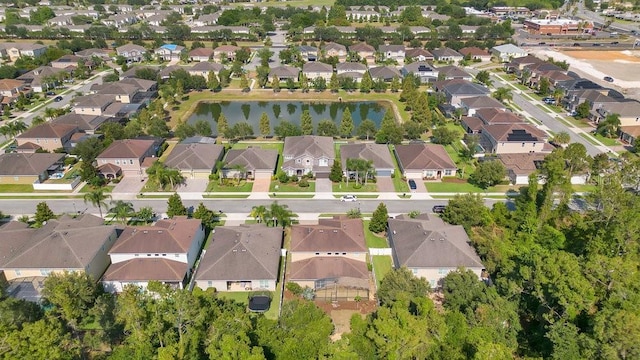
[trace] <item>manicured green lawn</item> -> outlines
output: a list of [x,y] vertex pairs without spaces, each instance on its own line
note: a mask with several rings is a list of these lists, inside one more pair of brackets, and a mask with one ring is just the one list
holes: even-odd
[[0,193],[30,193],[34,192],[33,186],[30,184],[1,184],[0,187]]
[[467,182],[451,182],[443,181],[441,182],[425,182],[425,186],[429,192],[438,193],[473,193],[496,192],[506,192],[510,190],[517,190],[518,186],[508,185],[498,185],[490,187],[485,190]]
[[[298,183],[289,183],[283,184],[276,181],[271,181],[269,192],[315,192],[315,181],[308,181],[309,186],[305,188],[298,186]],[[277,185],[277,190],[276,188]]]
[[310,194],[305,194],[307,195],[299,194],[291,194],[283,195],[277,196],[279,195],[274,196],[273,194],[269,194],[269,197],[272,198],[288,198],[286,199],[296,198],[300,199],[301,198],[310,199],[314,197],[316,195]]
[[[83,193],[84,193],[92,191],[95,189],[92,185],[88,184],[87,184],[83,186],[83,188],[78,192]],[[112,189],[116,186],[110,185],[106,186],[104,188],[105,193],[110,193],[114,190]]]
[[[243,304],[248,305],[249,300],[248,296],[252,293],[250,292],[216,292],[217,296],[221,298],[233,300],[239,303]],[[268,311],[264,313],[264,316],[270,319],[277,319],[279,305],[280,295],[280,288],[279,283],[277,287],[278,291],[271,292],[272,299],[270,307]]]
[[173,191],[170,184],[167,184],[164,188],[160,188],[160,184],[156,181],[148,180],[145,184],[141,190],[141,192],[169,192]]
[[572,185],[572,187],[573,191],[578,192],[592,192],[596,190],[597,186],[595,185],[585,184],[587,185]]
[[173,149],[177,144],[177,142],[175,141],[167,141],[168,146],[167,147],[162,154],[158,159],[158,161],[164,162],[169,155]]
[[599,145],[595,140],[594,142],[594,138],[600,141],[600,142],[606,146],[615,146],[619,145],[619,142],[615,139],[606,138],[598,134],[594,134],[580,133],[580,135],[592,144],[595,145]]
[[232,300],[233,300],[240,303],[247,304],[248,304],[248,298],[249,292],[237,292],[219,291],[221,292],[217,292],[217,296],[221,298]]
[[351,181],[347,184],[346,182],[334,183],[332,185],[332,191],[335,192],[377,192],[377,187],[375,183],[368,183],[365,185],[360,184],[358,188],[355,187],[355,182]]
[[387,248],[388,246],[387,239],[383,237],[378,236],[370,231],[368,227],[369,227],[370,220],[365,220],[363,221],[365,237],[366,244],[368,248]]
[[392,268],[392,260],[390,256],[382,255],[377,256],[372,256],[373,262],[373,268],[376,277],[377,287],[379,287],[381,282],[384,277]]
[[253,182],[241,180],[239,185],[235,185],[235,181],[232,182],[231,185],[220,185],[218,180],[210,181],[207,187],[206,192],[252,192]]
[[249,147],[258,147],[264,149],[275,149],[279,151],[281,153],[284,145],[283,142],[274,142],[268,141],[270,142],[264,141],[266,142],[239,142],[232,145],[232,149],[245,149]]

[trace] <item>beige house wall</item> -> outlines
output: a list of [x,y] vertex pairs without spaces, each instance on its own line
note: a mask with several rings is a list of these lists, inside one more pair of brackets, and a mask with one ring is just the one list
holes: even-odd
[[621,125],[619,126],[639,126],[640,124],[640,117],[634,116],[630,116],[622,117],[621,115],[620,119]]
[[291,256],[291,262],[299,261],[308,259],[316,257],[332,257],[337,256],[358,261],[366,262],[366,252],[356,253],[358,252],[346,252],[346,254],[343,252],[331,251],[333,252],[324,251],[326,252],[290,252]]
[[63,147],[64,143],[69,139],[45,138],[31,138],[17,137],[16,139],[18,147],[24,144],[29,143],[37,144],[45,150],[52,152],[57,149]]
[[536,143],[527,142],[523,143],[519,142],[499,142],[495,147],[495,154],[507,154],[520,153],[541,152],[544,147],[545,142],[534,142]]
[[98,116],[102,115],[102,109],[100,108],[77,107],[76,108],[75,106],[74,111],[76,114],[85,115],[91,115]]
[[299,285],[303,288],[308,287],[312,289],[316,288],[315,287],[315,281],[296,280],[292,280],[290,281],[296,283]]
[[30,185],[39,180],[38,176],[16,176],[18,177],[10,176],[0,176],[0,184],[28,184]]

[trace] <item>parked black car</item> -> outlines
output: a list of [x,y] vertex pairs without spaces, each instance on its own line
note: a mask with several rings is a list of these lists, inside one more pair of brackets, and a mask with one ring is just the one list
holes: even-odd
[[445,210],[446,206],[442,205],[437,205],[433,207],[432,210],[433,213],[443,213]]
[[605,76],[604,79],[605,81],[610,82],[614,82],[614,79],[613,78],[609,76]]
[[410,179],[409,181],[408,179],[408,183],[411,190],[416,190],[417,188],[416,182],[412,179]]

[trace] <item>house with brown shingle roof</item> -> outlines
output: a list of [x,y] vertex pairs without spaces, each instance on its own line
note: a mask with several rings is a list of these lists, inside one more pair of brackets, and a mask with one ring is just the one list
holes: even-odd
[[429,144],[415,143],[404,145],[396,145],[394,151],[400,170],[404,177],[412,179],[440,179],[444,176],[455,176],[457,167],[442,145],[434,144]]
[[203,289],[214,288],[218,291],[243,291],[262,290],[275,291],[278,278],[283,238],[283,229],[279,227],[268,227],[262,223],[257,224],[234,226],[217,226],[215,231],[195,274],[195,285]]
[[279,154],[277,150],[273,149],[264,149],[252,146],[244,149],[232,149],[228,151],[225,157],[225,164],[222,171],[224,177],[233,177],[238,176],[245,177],[249,179],[270,179],[274,173],[276,168]]
[[364,43],[360,43],[353,45],[349,46],[349,53],[355,53],[360,60],[365,59],[368,65],[372,65],[375,64],[375,53],[376,51],[374,47],[368,44],[363,42]]
[[[444,66],[437,68],[438,76],[443,78],[443,80],[459,79],[469,81],[473,81],[473,76],[459,67],[454,65],[447,65],[449,66]],[[442,74],[442,76],[439,75]]]
[[118,82],[112,82],[114,83],[96,84],[92,85],[90,89],[90,93],[94,94],[105,95],[109,95],[113,96],[116,101],[127,104],[132,103],[134,98],[139,91],[139,88],[136,86],[131,84]]
[[190,275],[203,243],[205,232],[204,227],[199,219],[190,219],[181,216],[170,219],[160,220],[152,226],[126,227],[122,232],[109,252],[111,264],[102,277],[101,281],[107,291],[112,292],[121,292],[126,285],[136,285],[145,289],[149,281],[158,281],[176,288],[183,288]]
[[307,286],[315,290],[317,299],[341,298],[345,300],[352,300],[357,296],[368,299],[369,293],[369,272],[366,265],[366,257],[367,249],[365,244],[363,223],[361,219],[349,219],[345,217],[335,217],[331,219],[320,219],[318,225],[293,225],[291,232],[290,264],[287,269],[286,279],[297,283],[303,287]]
[[432,288],[442,287],[442,279],[450,272],[455,271],[459,268],[464,268],[472,271],[477,275],[479,280],[483,277],[484,267],[479,257],[471,245],[470,240],[463,227],[459,225],[449,225],[437,216],[426,214],[421,214],[416,218],[410,218],[404,215],[388,220],[389,231],[388,236],[389,243],[393,251],[392,255],[394,268],[407,267],[416,277],[426,279]]
[[56,219],[51,219],[39,229],[16,226],[0,227],[0,268],[7,280],[31,277],[45,277],[53,273],[61,274],[66,271],[76,271],[88,273],[94,280],[98,280],[109,264],[108,252],[117,239],[116,227],[111,225],[104,225],[103,219],[89,214],[85,214],[73,219],[66,215]]
[[116,48],[116,52],[118,56],[122,56],[129,62],[138,62],[142,60],[147,51],[145,48],[139,45],[131,44],[126,44]]
[[427,61],[432,61],[434,58],[433,54],[427,50],[422,48],[414,48],[412,49],[406,49],[405,53],[405,57],[408,59],[412,59],[414,61],[418,61],[422,62]]
[[514,123],[512,124],[504,124],[484,125],[481,130],[480,145],[484,148],[486,153],[504,154],[511,153],[525,153],[550,152],[554,147],[547,143],[547,134],[540,130],[528,124],[522,123]]
[[324,57],[336,57],[340,63],[346,61],[347,55],[347,49],[344,45],[335,43],[327,43],[320,49]]
[[53,153],[36,153],[31,152],[27,153],[12,153],[0,154],[0,184],[33,184],[37,182],[43,182],[48,178],[50,173],[52,173],[62,166],[65,154]]
[[401,79],[402,75],[399,70],[395,67],[389,66],[380,66],[376,67],[373,67],[368,70],[373,80],[381,80],[386,82],[390,82],[395,78]]
[[458,62],[463,60],[464,56],[459,52],[447,47],[440,48],[431,50],[435,61],[444,62]]
[[166,159],[164,164],[168,167],[178,169],[185,177],[193,179],[195,178],[206,179],[211,175],[216,166],[217,161],[221,160],[224,152],[224,146],[215,144],[191,143],[187,144],[181,143],[176,145]]
[[192,61],[199,62],[208,61],[214,57],[214,49],[208,48],[198,48],[191,50],[188,54],[189,60]]
[[486,50],[482,49],[478,47],[463,47],[465,48],[461,48],[458,52],[462,54],[462,55],[471,59],[471,60],[486,61],[490,61],[491,59],[491,54]]
[[75,98],[74,110],[75,114],[100,116],[105,114],[105,109],[115,101],[115,95],[95,94],[91,95],[82,96]]
[[499,101],[489,96],[483,95],[481,96],[476,96],[472,97],[464,98],[460,100],[460,107],[463,111],[463,113],[469,116],[473,116],[477,110],[495,108],[495,109],[506,110],[506,106]]
[[542,153],[514,153],[510,154],[500,154],[497,161],[501,161],[507,171],[507,175],[511,183],[515,185],[524,185],[528,184],[529,178],[530,175],[540,169],[546,155]]
[[143,139],[126,139],[124,140],[116,140],[96,158],[97,165],[101,166],[108,163],[112,164],[121,168],[124,176],[137,176],[141,177],[145,175],[143,167],[143,163],[145,159],[155,157],[159,147],[159,141]]
[[375,171],[376,176],[391,176],[395,170],[395,166],[388,147],[384,144],[364,143],[359,143],[357,144],[345,144],[340,147],[341,164],[342,164],[344,176],[347,176],[346,164],[348,159],[363,159],[371,162]]
[[214,61],[223,62],[230,61],[234,61],[236,56],[236,52],[242,48],[232,45],[223,45],[214,49],[213,57]]
[[201,76],[207,79],[211,71],[217,75],[221,72],[220,71],[224,69],[224,66],[218,63],[208,62],[209,61],[204,61],[198,63],[187,69],[188,73],[193,76]]
[[20,93],[24,91],[25,84],[23,81],[12,79],[0,79],[0,95],[6,97],[11,97],[9,98],[17,97]]
[[89,134],[93,134],[99,129],[101,125],[110,120],[108,118],[103,116],[87,115],[82,115],[73,113],[69,113],[53,119],[50,123],[53,125],[65,124],[66,125],[73,125],[77,127],[79,131]]
[[74,133],[78,132],[77,126],[69,124],[63,124],[45,123],[31,128],[16,137],[17,145],[20,146],[28,143],[32,143],[47,151],[52,152],[57,149],[64,147],[65,143],[69,140]]
[[333,138],[324,136],[316,136],[307,135],[303,136],[285,137],[283,153],[284,162],[281,169],[289,175],[294,175],[301,176],[311,172],[318,177],[328,177],[332,165],[335,158],[335,151]]

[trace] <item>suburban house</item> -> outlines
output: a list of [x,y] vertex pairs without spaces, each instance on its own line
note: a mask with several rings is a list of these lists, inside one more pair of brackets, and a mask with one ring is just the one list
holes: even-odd
[[158,151],[159,145],[157,141],[144,139],[126,139],[115,141],[96,158],[97,164],[100,167],[106,164],[111,164],[120,168],[125,176],[137,176],[141,177],[145,176],[145,170],[142,166],[145,159],[151,157],[155,157]]
[[292,225],[291,232],[290,264],[287,269],[286,279],[290,282],[294,282],[303,287],[308,287],[315,290],[316,300],[344,300],[351,301],[357,296],[365,299],[369,299],[370,275],[366,265],[367,251],[365,243],[362,219],[351,219],[337,216],[331,219],[320,219],[318,225]]
[[218,23],[217,22],[220,16],[220,15],[219,11],[218,13],[206,14],[201,14],[197,19],[193,19],[191,24],[195,27],[214,25]]
[[225,164],[222,170],[224,177],[234,177],[238,176],[249,179],[271,179],[275,171],[279,155],[277,150],[273,149],[264,149],[252,146],[244,149],[232,149],[227,152],[224,160]]
[[88,48],[90,49],[86,49],[75,52],[75,55],[82,58],[87,59],[93,59],[91,58],[96,57],[106,61],[110,59],[109,52],[109,51],[103,49],[95,48]]
[[102,277],[101,281],[107,292],[122,292],[125,286],[130,285],[138,286],[145,289],[149,281],[158,281],[176,288],[182,289],[190,276],[199,253],[204,241],[205,229],[199,219],[189,219],[183,216],[160,220],[152,226],[125,227],[117,240],[108,253],[111,260],[111,264]]
[[458,50],[462,55],[472,60],[480,61],[485,62],[491,61],[491,54],[487,50],[481,49],[477,47],[465,47]]
[[50,174],[56,171],[64,165],[63,160],[66,154],[52,153],[5,153],[0,155],[0,184],[28,184],[41,183],[48,179]]
[[94,94],[107,95],[111,96],[118,102],[127,104],[135,102],[134,98],[138,93],[140,89],[136,86],[131,84],[119,82],[112,82],[114,83],[96,84],[92,85],[90,89],[90,93]]
[[51,62],[51,67],[60,69],[64,69],[70,67],[70,66],[77,67],[82,60],[87,66],[91,67],[93,61],[84,59],[78,56],[68,54],[70,55],[65,55]]
[[220,71],[224,69],[224,66],[220,64],[206,61],[203,61],[198,63],[187,69],[188,73],[192,76],[201,76],[208,80],[208,77],[211,72],[216,73],[214,74],[219,75]]
[[617,103],[619,100],[607,95],[608,91],[605,89],[586,89],[582,90],[568,91],[564,100],[565,106],[568,110],[573,111],[582,103],[587,102],[592,113],[591,115],[595,115],[595,111],[611,103]]
[[461,99],[460,103],[460,107],[465,115],[469,116],[473,116],[477,110],[484,109],[497,109],[505,111],[507,107],[502,103],[495,99],[489,96],[483,95],[481,96],[477,96],[465,98]]
[[484,148],[486,153],[502,154],[511,153],[522,153],[551,152],[554,147],[546,142],[547,137],[546,133],[530,125],[523,123],[514,123],[512,124],[504,124],[484,125],[481,130],[480,145]]
[[489,89],[484,86],[467,80],[457,79],[453,79],[451,80],[438,81],[433,85],[436,91],[444,93],[447,100],[453,107],[460,107],[460,103],[462,99],[470,97],[485,96],[490,94]]
[[457,79],[471,81],[473,80],[473,76],[467,72],[457,66],[453,65],[447,65],[449,66],[438,67],[438,74],[440,79],[447,80]]
[[35,43],[19,42],[6,42],[2,44],[2,48],[6,51],[6,56],[13,62],[22,57],[28,57],[37,58],[44,54],[48,47],[45,45]]
[[508,62],[504,64],[505,71],[508,73],[515,73],[519,75],[524,68],[529,65],[544,62],[544,61],[537,57],[532,55],[526,55],[526,56],[514,58]]
[[236,52],[242,48],[232,45],[223,45],[214,49],[213,57],[214,61],[225,62],[229,62],[234,61],[236,56]]
[[154,52],[158,57],[160,59],[164,61],[168,61],[179,60],[182,54],[186,52],[186,48],[182,46],[174,44],[164,44],[155,50]]
[[143,56],[148,52],[145,48],[139,45],[131,44],[127,44],[116,48],[116,52],[118,56],[122,56],[129,62],[140,62],[143,58]]
[[458,62],[463,60],[464,56],[460,53],[448,47],[443,47],[445,48],[440,48],[431,50],[435,61],[444,62]]
[[366,60],[367,64],[370,65],[375,64],[375,55],[376,51],[374,47],[368,44],[364,43],[359,43],[349,47],[349,53],[357,55],[356,59],[362,60],[362,59]]
[[607,116],[615,114],[619,116],[621,127],[640,126],[640,102],[632,100],[631,101],[611,102],[604,104],[595,109],[595,112],[592,116],[595,123],[604,120]]
[[290,66],[285,65],[281,65],[276,67],[271,68],[268,77],[271,80],[276,77],[281,81],[286,81],[290,79],[294,81],[294,82],[298,80],[300,69]]
[[301,58],[302,61],[307,62],[313,62],[317,60],[318,58],[318,48],[311,46],[306,45],[302,45],[297,48],[300,54]]
[[542,153],[512,153],[510,154],[502,154],[498,156],[498,160],[502,163],[507,171],[507,176],[512,185],[524,185],[528,184],[529,178],[530,175],[540,169],[546,155]]
[[321,49],[323,54],[326,58],[332,57],[336,57],[340,63],[345,62],[347,57],[347,50],[345,46],[340,44],[334,43],[328,43]]
[[434,60],[434,57],[432,53],[425,49],[421,48],[414,48],[412,49],[406,49],[405,52],[405,57],[414,61],[422,62],[426,61],[430,61]]
[[328,84],[334,72],[333,68],[330,64],[326,64],[321,62],[308,62],[304,64],[303,63],[302,72],[310,81],[319,78],[323,78]]
[[41,66],[23,74],[16,78],[16,80],[20,80],[24,82],[26,86],[30,86],[33,92],[40,93],[47,91],[60,81],[60,77],[61,73],[64,73],[66,77],[70,76],[70,69],[58,69],[48,66]]
[[56,125],[72,125],[78,128],[79,131],[85,133],[89,134],[93,134],[99,129],[101,125],[110,120],[111,119],[103,116],[87,115],[83,115],[72,113],[68,113],[52,120],[49,124]]
[[367,66],[361,63],[353,62],[348,62],[344,63],[339,63],[336,65],[336,69],[338,77],[346,77],[354,79],[355,82],[360,82],[363,76],[367,71]]
[[0,268],[4,273],[4,277],[10,281],[22,278],[39,278],[43,279],[53,273],[61,274],[65,272],[84,272],[90,275],[94,280],[98,280],[109,264],[108,252],[117,239],[116,227],[112,225],[104,225],[104,219],[88,214],[84,214],[75,218],[65,215],[57,219],[51,219],[38,229],[30,228],[27,224],[12,222],[0,228],[0,251],[3,255],[0,259]]
[[443,146],[435,144],[414,143],[405,145],[396,145],[394,151],[402,176],[412,179],[421,179],[436,180],[446,176],[455,176],[457,168],[454,162],[450,157]]
[[283,153],[284,162],[281,169],[289,175],[294,175],[301,176],[312,172],[314,176],[324,178],[328,177],[335,158],[335,149],[332,137],[308,135],[304,136],[285,137]]
[[405,58],[406,54],[404,45],[379,45],[379,52],[384,60],[390,60],[395,61],[399,63],[404,63]]
[[12,79],[0,79],[0,95],[3,97],[12,98],[16,98],[25,91],[25,84],[23,81]]
[[207,179],[213,172],[216,167],[217,161],[221,160],[225,149],[222,145],[203,143],[179,143],[173,149],[164,162],[167,167],[177,169],[187,178],[192,178]]
[[352,172],[347,171],[347,159],[363,159],[371,162],[375,171],[375,176],[390,176],[394,173],[395,167],[394,163],[387,145],[383,144],[367,143],[359,143],[355,144],[345,144],[340,147],[341,164],[343,169],[344,176],[350,176]]
[[417,61],[405,65],[401,70],[403,77],[410,74],[419,78],[422,83],[426,83],[435,81],[438,79],[439,69],[434,67],[432,64],[425,61]]
[[442,279],[450,272],[462,268],[473,271],[477,275],[479,280],[487,277],[483,273],[485,269],[479,257],[471,245],[469,237],[461,225],[449,225],[437,216],[426,214],[421,214],[416,218],[410,218],[404,215],[388,220],[388,239],[393,252],[392,256],[395,268],[406,267],[417,277],[426,279],[432,288],[438,288],[442,286]]
[[376,67],[369,68],[369,73],[373,81],[380,80],[387,82],[391,82],[394,78],[402,79],[402,75],[399,70],[395,67],[391,66],[380,66]]
[[197,48],[192,50],[188,53],[189,59],[190,61],[195,62],[204,62],[208,61],[213,58],[214,54],[214,49],[208,48]]
[[78,129],[75,125],[46,123],[32,127],[16,137],[18,148],[23,145],[30,143],[37,145],[41,149],[51,152],[63,147],[65,144]]
[[278,278],[283,238],[283,229],[279,227],[268,227],[263,223],[257,224],[234,226],[217,226],[212,237],[212,241],[206,250],[195,275],[195,285],[202,289],[214,288],[218,291],[243,291],[262,290],[275,291]]
[[528,55],[526,51],[512,44],[505,44],[501,45],[495,46],[491,49],[491,55],[495,57],[501,62],[509,62],[515,58],[524,57]]
[[510,124],[520,124],[525,123],[525,120],[521,117],[510,111],[498,108],[484,108],[480,109],[476,109],[473,116],[463,117],[461,124],[468,134],[474,134],[481,133],[485,125]]
[[98,116],[105,115],[107,107],[112,104],[115,100],[115,96],[111,95],[96,94],[92,95],[81,96],[74,99],[75,102],[74,107],[74,113],[82,115],[91,115]]

